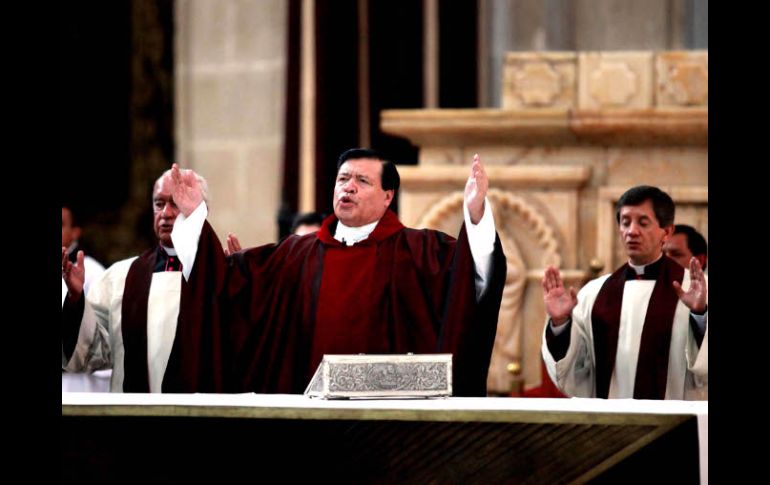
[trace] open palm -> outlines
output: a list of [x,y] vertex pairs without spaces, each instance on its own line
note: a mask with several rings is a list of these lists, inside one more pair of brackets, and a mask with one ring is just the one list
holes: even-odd
[[467,181],[464,192],[465,202],[467,205],[472,224],[478,224],[484,213],[484,205],[489,185],[488,177],[481,162],[478,154],[475,154],[471,168],[471,172]]
[[83,290],[85,278],[84,259],[84,251],[78,251],[76,263],[74,264],[68,259],[65,247],[62,247],[62,277],[68,289],[68,293],[72,300],[78,300]]
[[707,282],[701,266],[697,259],[693,257],[690,261],[690,284],[688,290],[684,291],[679,283],[675,281],[673,283],[674,288],[679,298],[688,308],[696,313],[701,313],[705,310],[707,303]]
[[548,266],[545,271],[543,279],[541,283],[543,288],[543,300],[546,311],[549,316],[556,325],[563,323],[571,315],[572,311],[577,304],[577,299],[574,287],[570,287],[568,292],[565,288],[558,269],[552,266]]

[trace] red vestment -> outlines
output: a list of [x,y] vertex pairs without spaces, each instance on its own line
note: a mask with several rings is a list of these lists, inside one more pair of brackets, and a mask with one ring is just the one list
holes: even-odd
[[[453,353],[453,394],[457,396],[486,396],[486,381],[507,267],[498,237],[495,242],[489,280],[479,302],[475,295],[475,270],[464,225],[457,240],[439,231],[406,229],[393,212],[387,211],[368,238],[352,246],[343,245],[332,237],[337,220],[333,215],[326,219],[317,234],[290,236],[278,243],[242,251],[229,258],[222,304],[234,352],[233,374],[236,392],[285,393],[303,393],[324,354]],[[203,239],[211,228],[205,223]]]

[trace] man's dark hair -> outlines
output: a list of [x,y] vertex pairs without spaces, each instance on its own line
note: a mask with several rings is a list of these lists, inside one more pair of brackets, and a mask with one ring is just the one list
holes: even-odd
[[687,244],[688,248],[693,255],[694,256],[703,255],[707,255],[707,244],[705,239],[694,227],[683,224],[676,224],[674,227],[674,234],[685,234],[687,238]]
[[647,200],[651,201],[655,216],[660,227],[663,228],[673,224],[675,213],[675,204],[669,195],[658,188],[653,186],[643,185],[633,187],[625,192],[618,200],[615,207],[616,211],[616,222],[620,224],[620,211],[623,206],[637,206],[643,203]]
[[381,182],[383,190],[394,190],[394,197],[400,186],[400,177],[396,168],[395,164],[387,160],[378,152],[372,149],[364,148],[352,148],[342,153],[338,159],[337,166],[337,172],[346,161],[354,159],[374,159],[379,160],[382,164],[382,173]]
[[316,224],[320,226],[322,223],[324,218],[322,214],[317,212],[308,212],[304,213],[299,213],[294,217],[290,231],[290,233],[294,233],[299,226],[304,224],[307,225],[314,225]]

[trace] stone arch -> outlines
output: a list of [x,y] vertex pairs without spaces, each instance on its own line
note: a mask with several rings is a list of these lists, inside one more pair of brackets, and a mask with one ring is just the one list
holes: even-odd
[[[525,200],[513,194],[496,189],[489,189],[487,196],[494,207],[496,225],[506,258],[507,267],[505,284],[498,321],[497,331],[488,376],[488,391],[495,393],[506,394],[510,391],[514,377],[508,370],[508,363],[521,362],[523,355],[523,298],[527,283],[527,268],[518,243],[501,227],[500,220],[504,212],[510,212],[524,222],[528,232],[534,236],[538,246],[542,251],[542,266],[552,264],[558,267],[561,263],[558,241],[555,236],[555,231],[540,212]],[[415,227],[441,228],[444,221],[461,212],[464,198],[463,192],[457,191],[443,197],[429,208],[419,219]]]
[[[488,199],[496,206],[513,213],[524,221],[532,234],[536,235],[538,246],[543,250],[542,267],[549,265],[561,266],[561,256],[559,252],[559,244],[553,228],[536,208],[522,198],[511,193],[490,187],[487,195]],[[462,209],[464,195],[463,191],[455,191],[443,197],[429,208],[419,219],[416,227],[426,227],[435,228],[440,226],[442,221],[450,214]]]

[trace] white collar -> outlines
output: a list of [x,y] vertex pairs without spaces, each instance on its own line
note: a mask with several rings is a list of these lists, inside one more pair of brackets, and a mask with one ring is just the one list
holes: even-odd
[[165,251],[168,256],[177,256],[177,253],[175,249],[170,247],[167,247],[165,246],[161,243],[160,245],[164,251]]
[[335,231],[334,238],[339,241],[348,246],[350,246],[367,238],[372,233],[379,221],[380,220],[358,227],[348,227],[338,220],[337,226]]
[[630,267],[634,269],[637,275],[641,275],[645,273],[645,271],[644,270],[646,266],[653,264],[659,260],[663,255],[663,253],[661,253],[658,258],[657,258],[652,262],[645,265],[635,265],[629,261],[628,263]]

